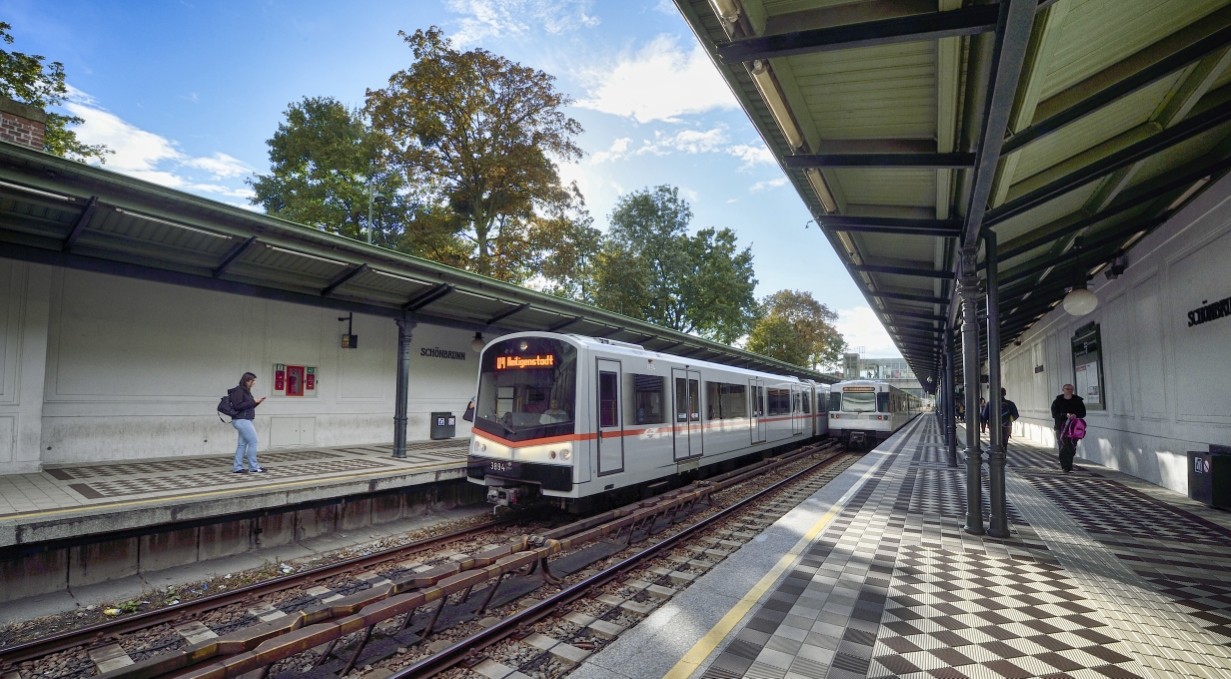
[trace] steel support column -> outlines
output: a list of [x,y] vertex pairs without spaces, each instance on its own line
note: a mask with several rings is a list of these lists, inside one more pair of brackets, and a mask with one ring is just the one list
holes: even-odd
[[1005,478],[1006,454],[1006,442],[1001,424],[1002,416],[999,311],[998,270],[997,240],[994,231],[988,229],[984,236],[986,274],[987,333],[989,380],[989,429],[990,449],[988,455],[990,502],[991,508],[988,533],[995,537],[1006,538],[1010,535],[1007,520]]
[[977,322],[977,250],[964,248],[961,252],[961,275],[959,281],[959,294],[961,302],[963,371],[965,383],[965,417],[966,446],[964,452],[967,464],[967,503],[966,532],[977,535],[983,534],[981,480],[982,452],[979,439],[978,400],[980,391],[979,376],[979,332]]
[[411,345],[413,330],[418,323],[414,321],[404,317],[395,321],[398,326],[398,363],[396,379],[394,430],[394,444],[393,457],[398,458],[407,458],[407,437],[410,361]]
[[946,331],[945,343],[946,397],[946,406],[947,410],[945,421],[948,466],[952,468],[958,468],[956,429],[956,403],[955,398],[956,394],[954,356],[955,347],[950,333]]

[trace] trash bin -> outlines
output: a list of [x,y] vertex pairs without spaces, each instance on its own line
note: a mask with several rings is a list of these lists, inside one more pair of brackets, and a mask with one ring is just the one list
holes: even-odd
[[1215,452],[1188,451],[1188,463],[1189,497],[1214,508],[1231,508],[1231,453]]
[[456,419],[452,412],[431,412],[430,437],[433,440],[454,438],[456,434]]

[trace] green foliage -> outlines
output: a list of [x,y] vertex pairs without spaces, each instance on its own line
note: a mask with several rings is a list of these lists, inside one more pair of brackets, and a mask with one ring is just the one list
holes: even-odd
[[[68,94],[63,64],[59,62],[45,63],[45,57],[0,49],[0,95],[44,110],[54,106],[62,106]],[[105,163],[105,154],[113,153],[103,145],[89,145],[80,141],[75,132],[68,127],[85,122],[79,117],[48,112],[44,142],[44,150],[50,153],[82,162],[92,157]],[[7,44],[14,44],[14,37],[9,33],[12,25],[0,21],[0,38]]]
[[687,202],[679,197],[676,187],[661,186],[620,197],[610,219],[611,228],[594,259],[593,302],[601,307],[686,332],[729,343],[748,332],[756,305],[753,293],[755,286],[751,251],[747,248],[739,251],[734,231],[709,228],[689,237],[687,227],[693,216]]
[[813,298],[810,292],[782,290],[766,298],[761,305],[761,313],[749,336],[746,348],[750,351],[808,368],[835,364],[845,349],[845,341],[832,324],[837,318],[837,314]]
[[[408,185],[426,183],[432,187],[435,209],[448,208],[456,217],[457,232],[473,246],[465,268],[504,280],[520,282],[535,274],[538,256],[532,233],[546,215],[568,212],[575,196],[561,185],[555,161],[568,162],[579,159],[583,153],[573,140],[582,128],[561,110],[572,101],[554,88],[554,78],[481,49],[458,52],[437,27],[402,34],[416,61],[408,68],[391,75],[388,88],[368,91],[366,109],[375,131],[385,139],[389,166],[401,172]],[[437,210],[436,219],[449,220]]]
[[[387,171],[383,163],[381,138],[365,126],[358,112],[349,110],[337,100],[327,97],[305,97],[302,101],[290,104],[278,129],[268,142],[271,172],[248,180],[255,193],[252,202],[262,206],[270,214],[358,239],[365,239],[371,225],[373,243],[414,252],[413,240],[405,237],[403,226],[413,209],[401,174]],[[370,205],[373,224],[367,223]]]

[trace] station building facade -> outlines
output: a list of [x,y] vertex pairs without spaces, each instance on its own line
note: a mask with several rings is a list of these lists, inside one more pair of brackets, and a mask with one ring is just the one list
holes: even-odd
[[1074,317],[1058,306],[1033,325],[1001,358],[1003,385],[1021,413],[1014,434],[1049,446],[1055,443],[1050,405],[1066,382],[1074,385],[1087,404],[1087,436],[1078,446],[1078,456],[1183,493],[1188,491],[1187,451],[1208,451],[1211,444],[1231,445],[1231,313],[1225,313],[1231,293],[1231,176],[1225,176],[1128,251],[1125,273],[1109,281],[1100,271],[1091,287],[1099,299],[1098,308],[1087,316]]
[[[0,258],[0,474],[37,471],[41,464],[231,453],[235,447],[235,430],[216,416],[217,401],[248,371],[259,376],[253,393],[268,398],[257,410],[256,425],[263,449],[388,443],[392,436],[398,327],[387,319],[356,312],[348,324],[336,310]],[[408,409],[408,439],[428,439],[430,412],[454,412],[459,437],[469,436],[468,423],[460,419],[477,380],[477,353],[471,348],[474,332],[421,322],[413,332]],[[356,348],[342,348],[343,333],[358,337]]]

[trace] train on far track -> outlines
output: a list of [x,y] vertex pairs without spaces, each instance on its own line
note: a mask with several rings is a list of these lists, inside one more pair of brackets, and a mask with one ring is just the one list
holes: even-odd
[[537,497],[556,498],[564,507],[580,511],[596,505],[630,501],[658,493],[689,479],[733,468],[736,458],[792,447],[828,434],[829,386],[793,376],[777,375],[654,352],[634,344],[570,334],[523,332],[504,336],[487,345],[482,352],[467,473],[471,482],[488,486],[488,500],[497,505],[522,504]]
[[920,397],[881,381],[869,380],[851,380],[830,385],[828,407],[829,435],[839,439],[850,449],[872,448],[885,440],[925,410],[925,403]]

